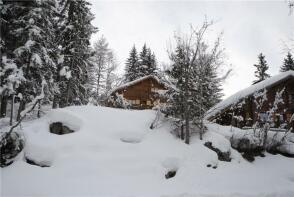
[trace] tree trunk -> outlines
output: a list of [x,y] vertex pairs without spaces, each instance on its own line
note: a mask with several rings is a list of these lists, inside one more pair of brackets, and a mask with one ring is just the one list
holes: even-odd
[[203,138],[203,88],[202,83],[201,81],[200,88],[200,98],[201,96],[200,100],[201,98],[200,103],[200,119],[201,117],[200,124],[200,140],[204,139]]
[[10,120],[10,126],[12,126],[13,121],[14,107],[14,98],[15,98],[14,94],[12,95],[11,96],[11,107]]
[[40,118],[41,106],[41,100],[39,100],[38,103],[38,107],[37,118]]
[[69,106],[69,102],[70,98],[69,99],[70,95],[71,81],[71,77],[68,81],[66,92],[66,96],[65,103],[63,103],[62,107],[64,107]]
[[100,72],[101,72],[99,68],[98,72],[97,83],[97,91],[96,89],[97,99],[99,96],[100,82],[101,79],[100,78]]
[[189,108],[187,99],[189,98],[188,95],[189,95],[188,91],[189,87],[189,74],[190,76],[189,69],[188,67],[185,67],[184,76],[185,74],[184,93],[185,97],[184,98],[184,104],[183,109],[184,107],[185,126],[185,143],[188,144],[190,143],[190,138],[189,121]]
[[6,96],[2,96],[1,102],[0,117],[0,118],[4,118],[6,116],[7,108],[7,102],[8,98]]
[[24,100],[21,100],[19,106],[17,115],[17,119],[15,120],[19,121],[21,117],[21,113],[25,108],[25,104],[26,104]]
[[54,95],[52,106],[53,109],[57,108],[58,106],[57,107],[58,101],[57,97],[58,96]]
[[190,137],[189,122],[189,118],[187,113],[185,116],[185,135],[186,139],[185,137],[185,143],[188,144],[190,143]]
[[181,123],[181,129],[180,136],[181,140],[184,140],[184,125],[185,124]]
[[200,140],[203,140],[203,136],[204,130],[203,120],[201,120],[201,121],[200,125],[201,123],[200,128]]

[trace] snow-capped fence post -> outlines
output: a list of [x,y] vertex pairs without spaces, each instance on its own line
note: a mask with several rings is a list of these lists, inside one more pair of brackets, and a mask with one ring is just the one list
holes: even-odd
[[269,122],[268,122],[264,124],[263,129],[263,145],[262,145],[264,152],[266,149],[268,135],[268,132],[270,128],[270,126]]
[[160,118],[161,112],[159,107],[157,110],[155,119],[153,120],[150,126],[150,129],[154,129],[157,125],[160,120]]

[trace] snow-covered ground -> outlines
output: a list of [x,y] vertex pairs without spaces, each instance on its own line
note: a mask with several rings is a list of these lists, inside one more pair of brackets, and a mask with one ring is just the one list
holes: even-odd
[[[83,106],[81,107],[72,107],[52,111],[40,119],[26,122],[22,126],[22,131],[26,138],[26,146],[24,151],[12,165],[1,169],[1,196],[79,196],[116,197],[120,196],[127,197],[154,197],[158,196],[169,197],[231,197],[235,196],[242,197],[290,197],[294,196],[294,159],[281,156],[268,154],[263,158],[258,158],[252,163],[243,160],[237,152],[233,150],[221,133],[210,130],[204,135],[204,142],[193,137],[191,145],[187,145],[171,134],[169,122],[165,122],[155,129],[148,129],[155,116],[155,112],[150,110],[138,111],[123,110],[101,107]],[[229,149],[233,158],[232,162],[218,162],[216,153],[202,145],[207,139],[224,151]],[[49,133],[49,123],[61,120],[69,127],[78,130],[74,133],[63,135],[57,135]],[[41,167],[29,164],[24,161],[24,155],[29,158],[51,167]],[[167,180],[164,175],[170,170],[177,170],[176,176]],[[227,127],[218,127],[218,129],[224,129],[224,133],[229,131]],[[218,168],[207,167],[208,163]]]

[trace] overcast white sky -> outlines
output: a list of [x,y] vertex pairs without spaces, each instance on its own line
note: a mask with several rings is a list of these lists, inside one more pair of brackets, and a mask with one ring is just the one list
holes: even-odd
[[216,35],[223,30],[224,34],[223,44],[226,49],[227,62],[232,65],[233,73],[224,85],[225,98],[237,91],[250,86],[254,78],[254,69],[253,64],[257,62],[257,57],[260,52],[264,53],[267,61],[270,68],[269,73],[273,75],[277,74],[284,58],[285,54],[283,42],[287,42],[291,37],[294,38],[294,15],[289,15],[289,12],[286,1],[250,1],[246,2],[226,1],[120,1],[103,1],[91,0],[92,6],[92,11],[95,15],[94,25],[99,28],[99,32],[92,37],[92,42],[96,41],[102,34],[106,37],[110,45],[114,50],[120,63],[120,69],[123,70],[125,61],[134,43],[140,51],[145,42],[155,53],[159,63],[164,62],[169,62],[167,53],[168,41],[172,39],[175,31],[179,31],[184,32],[189,30],[189,24],[199,26],[203,22],[205,15],[210,19],[217,21],[210,33]]

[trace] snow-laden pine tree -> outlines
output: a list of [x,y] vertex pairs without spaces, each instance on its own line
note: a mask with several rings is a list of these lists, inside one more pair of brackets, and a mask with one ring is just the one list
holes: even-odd
[[[8,21],[8,25],[4,27],[4,39],[7,44],[7,57],[12,58],[16,64],[18,68],[22,70],[25,81],[19,85],[16,92],[20,100],[20,104],[18,118],[21,110],[23,110],[26,103],[31,101],[34,97],[40,93],[42,80],[45,79],[48,83],[49,91],[53,86],[53,77],[55,69],[55,56],[54,49],[57,48],[53,40],[56,37],[54,33],[54,20],[56,16],[55,4],[55,0],[45,0],[43,1],[32,0],[28,1],[2,1],[6,10],[2,17]],[[50,96],[50,91],[45,95]]]
[[148,75],[148,66],[150,62],[149,61],[148,54],[150,53],[145,43],[142,48],[142,50],[139,55],[139,66],[138,70],[137,77],[138,78]]
[[125,72],[124,81],[127,82],[132,81],[136,79],[137,79],[137,75],[139,71],[138,72],[139,65],[139,61],[137,51],[135,45],[134,45],[129,54],[129,58],[126,61],[125,68]]
[[206,111],[219,102],[220,102],[223,95],[221,86],[224,79],[226,78],[230,71],[223,77],[219,77],[217,71],[218,73],[219,68],[223,63],[222,58],[223,54],[223,50],[224,49],[220,48],[221,35],[214,44],[213,48],[209,51],[209,46],[203,42],[200,48],[199,56],[196,60],[196,65],[198,65],[198,71],[199,90],[201,97],[205,99],[202,101],[202,113]]
[[283,66],[282,64],[280,71],[282,72],[285,72],[291,70],[293,70],[294,72],[294,61],[291,53],[289,51],[285,59],[284,60]]
[[211,48],[205,40],[207,29],[214,23],[205,21],[200,29],[191,28],[191,33],[187,35],[180,35],[176,36],[176,47],[174,51],[170,52],[169,56],[172,63],[171,69],[168,72],[169,78],[171,85],[171,90],[167,92],[168,102],[167,112],[184,123],[182,127],[185,127],[185,141],[188,145],[190,141],[190,124],[193,123],[200,129],[200,138],[202,138],[203,129],[204,129],[203,123],[204,113],[218,101],[222,95],[220,86],[223,79],[219,78],[217,75],[217,70],[222,64],[222,56],[223,50],[220,46],[220,38],[218,38],[214,45]]
[[149,64],[148,65],[148,75],[156,75],[157,69],[157,65],[156,58],[154,52],[153,53],[149,47],[148,51],[148,55],[147,56]]
[[172,62],[171,69],[167,70],[167,74],[170,82],[172,84],[167,93],[168,103],[168,107],[165,109],[167,114],[171,115],[175,118],[177,123],[181,129],[180,135],[181,139],[184,139],[184,106],[184,102],[185,98],[183,92],[184,88],[183,84],[184,80],[184,68],[186,67],[184,51],[182,47],[178,45],[174,51],[174,52],[170,54],[170,58]]
[[153,53],[149,47],[148,49],[145,43],[142,48],[142,50],[139,55],[139,65],[137,75],[136,79],[137,78],[138,78],[149,75],[154,75],[156,72],[156,63],[155,54]]
[[151,50],[149,47],[148,49],[145,43],[142,48],[142,51],[141,51],[138,56],[135,46],[134,45],[130,52],[129,57],[126,62],[125,71],[124,81],[127,82],[149,75],[156,75],[157,69],[157,65],[155,55]]
[[29,12],[21,17],[22,27],[17,30],[23,33],[19,35],[25,40],[23,45],[15,49],[16,60],[18,64],[22,65],[22,68],[26,81],[21,85],[19,89],[22,99],[17,120],[21,109],[22,111],[26,103],[31,102],[33,98],[40,94],[43,79],[45,79],[48,88],[44,99],[52,100],[54,85],[54,75],[56,72],[56,54],[57,46],[55,42],[56,36],[54,29],[55,26],[56,8],[55,0],[48,0],[40,1],[34,0],[29,7]]
[[260,82],[270,77],[270,76],[267,72],[269,68],[265,59],[265,57],[261,52],[258,57],[258,64],[254,64],[254,66],[255,66],[257,70],[254,72],[257,79],[253,81],[253,84],[259,83]]
[[0,100],[1,104],[0,109],[1,107],[0,114],[0,118],[6,116],[7,101],[10,97],[11,101],[10,102],[11,107],[10,112],[11,110],[10,119],[10,125],[12,125],[14,108],[14,102],[16,91],[20,84],[25,81],[25,78],[23,77],[23,73],[21,69],[19,69],[12,59],[6,58],[8,57],[1,52],[1,56],[0,77]]
[[17,21],[18,17],[26,8],[20,8],[19,4],[23,4],[21,3],[8,1],[0,1],[0,7],[1,7],[0,11],[1,15],[0,20],[0,31],[1,29],[0,38],[1,52],[0,56],[1,60],[0,73],[0,118],[6,116],[7,105],[10,98],[12,99],[16,93],[16,89],[19,84],[16,80],[16,84],[11,80],[19,78],[17,77],[15,78],[11,76],[20,75],[23,77],[22,73],[22,69],[18,67],[15,63],[15,57],[13,51],[18,45],[18,41],[16,38],[16,34],[15,30],[18,27],[14,25],[13,21]]
[[61,43],[61,53],[64,57],[62,65],[59,69],[60,80],[59,87],[60,94],[59,97],[59,103],[60,107],[63,107],[71,105],[75,105],[86,104],[88,101],[88,90],[86,86],[88,82],[87,68],[92,55],[90,45],[90,39],[92,34],[96,32],[96,28],[90,23],[94,18],[89,8],[90,4],[85,0],[66,0],[60,2],[63,7],[61,14],[63,18],[60,29],[61,29],[60,34],[62,38]]

